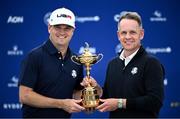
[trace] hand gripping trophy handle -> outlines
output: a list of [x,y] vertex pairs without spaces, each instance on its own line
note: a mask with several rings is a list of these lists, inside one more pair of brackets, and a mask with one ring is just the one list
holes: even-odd
[[[71,57],[72,61],[76,63],[77,64],[81,64],[85,66],[87,79],[88,80],[90,79],[90,75],[91,65],[92,65],[98,62],[103,58],[103,54],[93,54],[89,51],[89,47],[88,43],[84,43],[86,44],[86,47],[84,49],[83,54],[82,54],[78,56],[73,56]],[[93,112],[93,111],[99,104],[99,95],[97,94],[97,90],[89,84],[82,92],[82,103],[88,113]]]

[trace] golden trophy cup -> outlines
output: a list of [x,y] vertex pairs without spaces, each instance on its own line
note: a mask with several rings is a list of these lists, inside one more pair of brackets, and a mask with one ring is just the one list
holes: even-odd
[[[84,49],[83,53],[81,55],[77,56],[73,56],[71,57],[72,61],[76,63],[77,64],[81,64],[86,67],[85,68],[86,72],[87,80],[90,80],[90,74],[91,66],[96,63],[100,61],[103,57],[103,54],[92,54],[89,50],[89,44],[85,42],[86,46]],[[90,113],[94,111],[95,109],[99,104],[99,96],[96,89],[94,88],[96,87],[94,87],[89,84],[88,86],[83,89],[81,99],[82,97],[82,103],[83,107],[85,107],[87,113]]]

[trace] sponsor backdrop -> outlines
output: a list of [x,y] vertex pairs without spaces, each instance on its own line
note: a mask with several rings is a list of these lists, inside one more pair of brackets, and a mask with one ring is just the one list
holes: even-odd
[[[43,1],[35,0],[0,0],[0,32],[1,36],[0,51],[0,117],[14,117],[21,118],[21,105],[18,100],[18,81],[20,62],[31,49],[39,45],[48,39],[47,22],[49,16],[53,10],[59,7],[66,7],[74,11],[76,18],[76,29],[72,40],[70,44],[71,48],[77,53],[81,53],[85,45],[84,43],[88,42],[93,53],[103,53],[104,55],[103,59],[97,64],[92,66],[92,75],[102,87],[105,77],[106,66],[109,60],[116,56],[121,47],[117,38],[117,22],[119,18],[119,13],[124,10],[129,11],[137,11],[142,16],[145,32],[145,36],[142,42],[147,51],[158,58],[164,66],[166,70],[166,75],[164,80],[165,90],[165,99],[164,104],[160,113],[160,117],[180,117],[180,92],[179,94],[180,86],[180,61],[179,45],[180,43],[180,24],[178,23],[180,20],[180,15],[178,11],[180,11],[179,2],[178,0],[151,0],[147,1],[141,0],[78,0],[47,0]],[[108,117],[108,113],[102,113],[96,112],[90,115],[83,113],[79,113],[73,114],[73,117],[99,117],[104,118]]]

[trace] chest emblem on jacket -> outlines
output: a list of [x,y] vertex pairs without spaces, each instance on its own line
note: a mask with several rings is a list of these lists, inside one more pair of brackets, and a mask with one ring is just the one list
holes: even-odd
[[137,67],[133,67],[131,71],[131,74],[134,75],[137,73],[138,73],[138,68]]
[[71,74],[73,78],[76,78],[77,77],[77,73],[76,70],[72,70],[72,73]]

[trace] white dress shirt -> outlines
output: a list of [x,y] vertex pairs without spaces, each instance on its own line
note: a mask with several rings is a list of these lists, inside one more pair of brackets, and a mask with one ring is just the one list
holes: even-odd
[[139,48],[136,50],[136,51],[127,57],[124,56],[124,50],[122,51],[119,57],[121,60],[125,60],[124,64],[125,63],[124,65],[127,66],[127,65],[132,59],[136,54],[138,52]]

